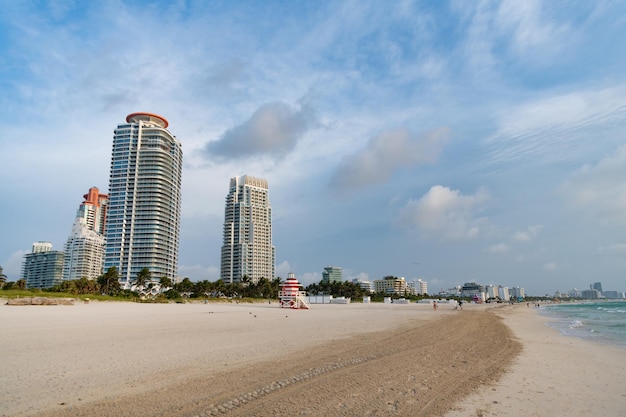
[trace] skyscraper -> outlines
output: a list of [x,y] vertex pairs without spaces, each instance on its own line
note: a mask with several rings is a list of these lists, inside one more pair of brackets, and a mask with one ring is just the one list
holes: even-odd
[[106,209],[108,201],[108,195],[100,194],[98,188],[93,187],[83,196],[85,200],[79,207],[75,221],[72,227],[71,233],[65,245],[65,256],[63,272],[63,280],[73,280],[82,278],[95,279],[103,273],[105,239],[104,238],[104,228],[106,221]]
[[118,125],[114,132],[112,152],[106,227],[105,271],[114,266],[118,269],[121,285],[127,289],[144,267],[149,269],[154,280],[164,276],[173,279],[177,277],[181,205],[182,150],[181,143],[167,129],[169,123],[165,118],[151,113],[132,113],[126,117],[126,123]]
[[602,290],[602,286],[601,282],[596,282],[592,285],[590,285],[590,288],[599,291],[600,295],[603,291]]
[[272,242],[271,208],[269,198],[268,184],[266,180],[245,175],[231,178],[229,192],[226,198],[224,227],[223,234],[223,244],[221,252],[221,279],[226,283],[234,283],[239,282],[246,275],[251,281],[257,283],[260,278],[273,279],[275,274],[275,249]]
[[106,213],[108,201],[108,195],[99,193],[99,189],[95,186],[90,188],[87,194],[83,195],[84,201],[79,207],[77,217],[85,218],[85,223],[88,228],[97,232],[103,236],[105,233]]

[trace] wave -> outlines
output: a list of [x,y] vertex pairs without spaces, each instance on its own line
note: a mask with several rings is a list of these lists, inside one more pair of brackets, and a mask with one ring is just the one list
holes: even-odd
[[585,325],[582,321],[578,320],[573,321],[575,322],[570,323],[569,328],[572,329],[585,327]]

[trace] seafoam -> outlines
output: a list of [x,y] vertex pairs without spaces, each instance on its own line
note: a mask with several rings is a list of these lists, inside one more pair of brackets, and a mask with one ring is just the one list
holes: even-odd
[[558,329],[563,335],[589,340],[597,343],[615,345],[626,349],[626,301],[621,300],[613,301],[600,301],[573,303],[564,303],[549,305],[541,308],[542,314],[554,319],[547,323],[552,327]]

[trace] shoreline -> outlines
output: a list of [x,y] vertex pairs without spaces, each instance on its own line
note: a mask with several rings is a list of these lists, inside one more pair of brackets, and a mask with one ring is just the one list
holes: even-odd
[[596,326],[602,323],[602,319],[589,316],[579,318],[571,316],[572,312],[568,311],[565,315],[560,309],[561,307],[582,306],[590,305],[595,307],[609,305],[616,303],[626,309],[626,304],[624,300],[597,300],[578,303],[564,303],[547,305],[538,311],[539,315],[547,320],[548,326],[558,331],[561,335],[582,340],[587,340],[593,343],[608,346],[618,347],[626,350],[626,335],[616,334],[612,334],[609,329],[601,328],[596,330]]
[[[464,305],[464,310],[454,310],[452,305],[442,305],[435,313],[429,305],[376,304],[313,305],[311,310],[280,309],[276,304],[146,304],[95,302],[70,306],[0,306],[0,332],[7,337],[0,341],[0,350],[13,360],[0,363],[0,383],[7,388],[0,398],[0,416],[69,415],[210,415],[211,406],[239,403],[228,415],[324,415],[413,415],[454,417],[484,415],[546,415],[546,405],[534,399],[551,402],[580,397],[579,386],[539,387],[569,377],[555,366],[555,375],[546,374],[549,358],[566,362],[591,355],[595,360],[568,371],[576,375],[583,373],[591,378],[608,367],[604,359],[623,360],[623,351],[607,356],[603,346],[578,346],[541,321],[541,316],[525,306]],[[585,387],[590,396],[583,401],[593,405],[611,396],[614,406],[603,415],[615,416],[618,409],[626,410],[624,365],[617,363],[612,384]],[[278,404],[287,392],[303,399],[302,403]],[[267,391],[250,398],[260,387]],[[327,399],[317,405],[316,398]],[[166,393],[166,402],[158,401]]]
[[498,310],[496,314],[503,318],[505,323],[523,345],[523,351],[513,360],[510,370],[495,384],[481,387],[474,393],[458,403],[445,417],[506,416],[527,416],[540,417],[550,415],[566,415],[570,417],[622,417],[626,416],[626,351],[623,347],[598,343],[563,334],[548,323],[557,319],[542,314],[541,309],[527,308],[519,304],[509,308]]

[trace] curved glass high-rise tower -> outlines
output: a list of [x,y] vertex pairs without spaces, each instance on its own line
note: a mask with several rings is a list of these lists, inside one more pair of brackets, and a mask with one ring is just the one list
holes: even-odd
[[118,269],[121,285],[127,289],[143,268],[148,268],[155,280],[161,277],[176,278],[178,262],[181,204],[182,144],[167,130],[168,122],[165,118],[151,113],[133,113],[127,116],[125,124],[119,124],[114,132],[109,188],[109,200],[106,227],[105,271],[114,266]]

